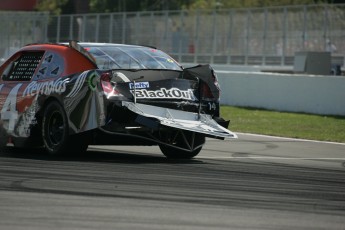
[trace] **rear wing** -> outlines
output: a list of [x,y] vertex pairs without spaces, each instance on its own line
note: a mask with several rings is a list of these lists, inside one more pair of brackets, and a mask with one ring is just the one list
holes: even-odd
[[95,58],[86,50],[81,46],[79,45],[77,41],[72,40],[70,41],[69,42],[69,47],[70,47],[76,50],[81,53],[85,56],[96,66],[97,66]]

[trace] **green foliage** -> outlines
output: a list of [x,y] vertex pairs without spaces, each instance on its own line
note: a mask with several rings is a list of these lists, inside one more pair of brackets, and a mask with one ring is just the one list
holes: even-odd
[[281,112],[250,108],[244,108],[225,106],[221,106],[221,116],[226,119],[230,119],[231,123],[229,129],[235,132],[240,132],[279,136],[297,138],[316,140],[339,142],[345,142],[345,116],[328,116],[305,114]]
[[90,12],[112,12],[135,11],[145,11],[168,10],[179,10],[186,7],[186,3],[188,6],[189,0],[143,0],[139,1],[135,0],[90,0]]
[[37,5],[36,8],[38,11],[47,11],[54,15],[58,15],[61,14],[62,8],[69,0],[40,0]]
[[118,11],[119,9],[117,8],[122,6],[119,4],[114,4],[114,1],[108,0],[90,0],[90,4],[89,2],[90,7],[90,11],[93,12],[102,12],[106,13],[109,12]]
[[189,5],[189,9],[223,9],[236,8],[259,7],[279,6],[288,5],[303,5],[307,4],[324,3],[328,1],[324,0],[274,0],[276,1],[268,0],[231,0],[233,1],[225,0],[193,0],[191,4]]
[[[106,13],[113,12],[136,11],[147,11],[170,10],[176,10],[215,9],[243,8],[248,7],[265,7],[272,6],[313,4],[318,3],[333,2],[333,0],[274,0],[276,1],[268,0],[196,0],[140,0],[142,1],[134,0],[84,0],[83,3],[88,5],[91,13]],[[38,0],[37,11],[48,11],[52,14],[56,15],[70,13],[75,13],[76,4],[81,2],[73,0]]]

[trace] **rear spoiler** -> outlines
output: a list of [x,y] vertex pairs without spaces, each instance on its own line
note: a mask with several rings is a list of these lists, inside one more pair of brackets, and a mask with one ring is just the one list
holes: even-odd
[[81,46],[79,45],[77,41],[72,40],[70,41],[69,42],[69,47],[70,47],[76,50],[81,53],[85,56],[96,66],[97,66],[95,58],[86,50]]

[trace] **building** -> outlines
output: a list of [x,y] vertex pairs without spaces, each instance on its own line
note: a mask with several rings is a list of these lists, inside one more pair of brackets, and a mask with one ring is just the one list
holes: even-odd
[[0,11],[31,11],[35,10],[35,8],[38,2],[38,0],[1,0],[0,3]]

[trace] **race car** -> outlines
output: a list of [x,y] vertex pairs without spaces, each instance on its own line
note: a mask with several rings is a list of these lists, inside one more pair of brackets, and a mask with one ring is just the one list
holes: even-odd
[[0,147],[11,143],[16,147],[44,147],[49,154],[61,154],[86,151],[89,145],[158,145],[165,156],[169,158],[181,158],[188,159],[197,155],[205,143],[206,137],[222,139],[227,138],[237,138],[236,134],[228,130],[229,122],[221,118],[219,112],[220,89],[215,72],[210,65],[199,65],[189,68],[184,68],[166,53],[153,47],[120,44],[82,43],[71,41],[67,43],[57,43],[31,44],[23,47],[6,61],[0,68]]

